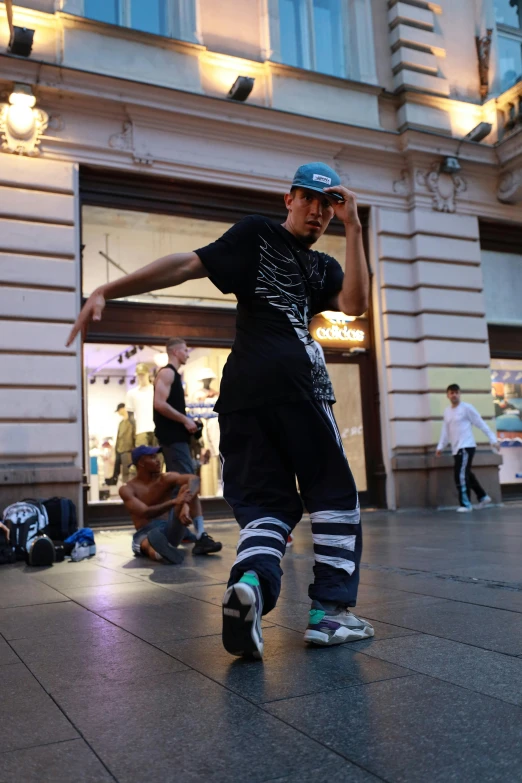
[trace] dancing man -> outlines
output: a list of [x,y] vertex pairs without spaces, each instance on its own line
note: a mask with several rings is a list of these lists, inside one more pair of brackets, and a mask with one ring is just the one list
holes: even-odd
[[[68,345],[90,320],[100,320],[106,300],[127,297],[207,276],[222,293],[234,293],[238,299],[236,339],[223,373],[220,395],[215,409],[219,414],[225,498],[232,508],[241,529],[236,558],[223,600],[223,644],[230,654],[262,658],[261,616],[275,607],[281,584],[281,562],[288,536],[303,515],[302,499],[311,518],[315,560],[314,581],[309,588],[311,607],[305,641],[320,645],[333,645],[374,636],[371,624],[349,611],[356,605],[362,542],[358,496],[332,410],[335,399],[325,363],[308,330],[311,317],[327,309],[358,315],[368,310],[369,279],[355,194],[342,186],[338,174],[323,162],[301,165],[285,198],[287,217],[283,224],[258,216],[247,216],[213,243],[196,251],[169,255],[121,279],[99,287],[87,300],[71,333]],[[346,240],[345,274],[336,259],[311,249],[325,231],[334,215],[344,224]]]

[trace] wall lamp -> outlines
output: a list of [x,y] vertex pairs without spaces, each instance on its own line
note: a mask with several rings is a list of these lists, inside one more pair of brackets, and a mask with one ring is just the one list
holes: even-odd
[[448,174],[455,174],[459,172],[461,168],[459,160],[459,155],[460,149],[464,141],[480,142],[490,134],[492,130],[492,124],[487,122],[481,122],[470,131],[470,132],[460,139],[455,156],[448,156],[444,158],[440,167],[440,172]]
[[5,151],[18,154],[36,155],[39,153],[38,146],[41,142],[41,138],[47,127],[49,119],[48,115],[40,109],[35,108],[36,100],[31,86],[27,84],[15,83],[7,104],[0,104],[0,140]]
[[10,32],[10,38],[8,47],[8,51],[12,54],[25,57],[29,56],[32,49],[35,30],[23,27],[13,25],[13,15],[12,0],[5,0],[8,21]]
[[232,100],[243,102],[248,98],[253,88],[255,80],[253,77],[242,76],[238,76],[230,89],[227,97]]

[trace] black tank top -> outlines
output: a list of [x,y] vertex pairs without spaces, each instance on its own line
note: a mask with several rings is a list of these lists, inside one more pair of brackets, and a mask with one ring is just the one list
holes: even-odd
[[[170,445],[174,443],[190,441],[190,434],[182,423],[173,420],[166,417],[154,409],[155,435],[161,445]],[[171,368],[174,372],[174,378],[169,395],[167,399],[167,402],[172,408],[186,416],[185,400],[181,376],[172,364],[167,364],[165,368]]]

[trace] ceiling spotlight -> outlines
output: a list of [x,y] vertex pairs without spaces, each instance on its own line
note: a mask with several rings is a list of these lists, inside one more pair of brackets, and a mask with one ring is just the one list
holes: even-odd
[[119,364],[122,364],[123,360],[123,355],[119,354],[121,355],[119,355],[117,360]]
[[245,76],[238,76],[235,81],[230,90],[227,97],[233,100],[243,102],[248,98],[253,88],[255,80],[254,78]]
[[132,377],[129,384],[134,385],[136,381],[136,377]]
[[139,351],[142,351],[144,348],[145,347],[141,345],[139,346],[138,347]]
[[133,347],[130,351],[130,356],[134,356],[138,351],[136,347]]
[[124,355],[127,360],[131,358],[130,357],[131,355],[129,351],[126,351]]
[[106,385],[109,384],[110,380],[110,377],[106,377],[103,382],[105,386]]
[[96,383],[96,377],[91,377],[89,380],[89,382],[91,385]]
[[125,381],[125,377],[123,377],[125,376],[121,377],[119,381],[119,385],[123,385]]

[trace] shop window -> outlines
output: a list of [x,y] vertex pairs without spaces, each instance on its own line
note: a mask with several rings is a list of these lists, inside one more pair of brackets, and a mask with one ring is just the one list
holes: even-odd
[[[153,384],[156,373],[167,361],[163,346],[99,344],[89,343],[84,346],[84,384],[86,399],[85,437],[89,480],[89,502],[121,502],[118,491],[121,484],[133,475],[129,454],[130,449],[143,443],[155,444],[153,418]],[[201,478],[201,497],[214,497],[223,495],[219,457],[219,432],[217,418],[213,408],[218,395],[222,372],[230,349],[191,346],[190,357],[182,372],[188,415],[203,422],[203,434],[201,439],[191,443],[195,467]],[[134,427],[120,424],[128,420],[128,411],[133,413]]]
[[498,34],[498,50],[501,85],[502,92],[510,88],[522,78],[522,0],[494,0],[496,18]]
[[158,35],[192,41],[197,41],[195,0],[67,0],[63,7],[66,11],[105,23],[117,25]]
[[366,0],[361,1],[347,0],[269,0],[269,17],[271,58],[284,64],[343,78],[372,82],[376,82],[371,13],[370,3]]
[[334,412],[346,455],[359,493],[367,491],[367,478],[364,443],[360,370],[358,364],[327,362],[327,369],[331,379],[337,401],[334,407]]
[[495,408],[497,434],[504,463],[500,466],[499,478],[502,485],[522,484],[522,360],[510,359],[492,359],[491,366],[492,395]]
[[[180,216],[165,215],[85,205],[82,210],[82,241],[83,295],[88,296],[100,285],[133,271],[160,257],[173,253],[191,251],[216,240],[231,226],[227,223]],[[235,307],[236,300],[234,296],[221,294],[208,278],[189,281],[176,287],[131,297],[131,301],[165,304]]]

